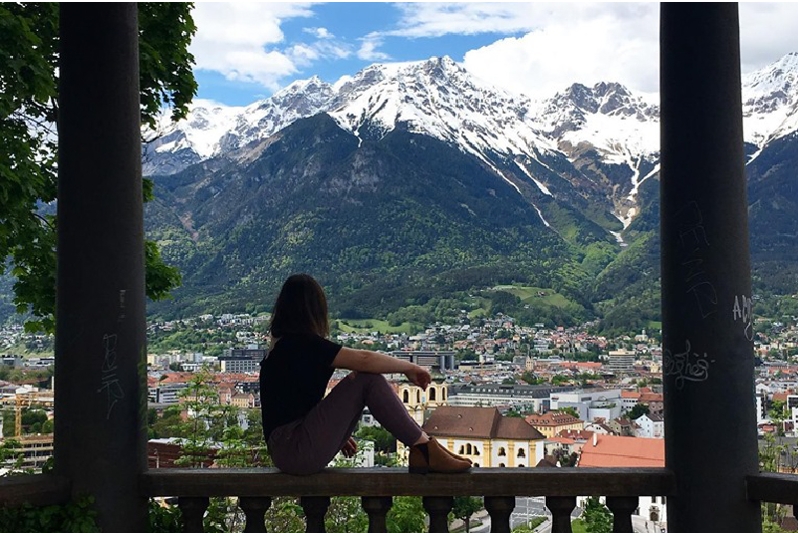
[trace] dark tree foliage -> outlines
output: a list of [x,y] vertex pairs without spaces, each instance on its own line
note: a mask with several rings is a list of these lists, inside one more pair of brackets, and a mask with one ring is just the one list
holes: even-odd
[[520,298],[509,292],[499,290],[492,293],[490,297],[491,303],[491,312],[495,314],[498,313],[506,313],[515,308],[520,301]]
[[[9,266],[14,278],[14,304],[19,313],[30,313],[34,318],[25,325],[30,330],[53,330],[55,303],[56,234],[57,224],[51,205],[57,198],[57,168],[59,7],[58,3],[7,3],[0,5],[0,261]],[[153,126],[163,104],[171,107],[173,121],[184,117],[197,88],[191,68],[194,60],[187,48],[196,29],[190,13],[193,6],[187,3],[139,3],[141,94],[142,123]],[[180,285],[180,272],[162,262],[157,246],[149,242],[145,250],[147,285],[147,295],[153,299],[165,298],[171,289]],[[152,198],[151,187],[145,187],[145,198]]]
[[628,416],[630,420],[634,420],[644,415],[645,414],[649,414],[649,408],[647,404],[637,404],[629,411]]
[[583,519],[588,533],[611,533],[613,526],[613,515],[605,505],[600,502],[598,498],[591,497],[587,499],[583,515]]
[[473,514],[479,511],[483,508],[483,503],[482,498],[476,497],[463,496],[461,497],[455,497],[452,512],[455,518],[457,518],[463,521],[466,533],[470,532],[470,519]]
[[375,452],[391,453],[396,451],[396,438],[387,430],[381,427],[373,426],[374,427],[364,426],[358,430],[357,437],[362,439],[374,441]]

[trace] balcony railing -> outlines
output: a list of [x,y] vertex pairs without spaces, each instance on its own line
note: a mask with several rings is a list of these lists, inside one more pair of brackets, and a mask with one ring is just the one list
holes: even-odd
[[[236,496],[246,517],[246,533],[263,533],[269,530],[263,519],[273,496],[298,496],[307,518],[307,532],[314,533],[324,531],[324,518],[331,496],[359,496],[369,519],[369,533],[387,532],[385,520],[392,503],[392,496],[421,496],[430,518],[430,533],[448,532],[447,518],[455,496],[484,496],[485,506],[491,516],[491,533],[505,533],[510,531],[509,517],[515,507],[515,496],[546,496],[546,504],[552,513],[552,533],[571,532],[570,515],[576,504],[576,496],[606,496],[608,507],[615,513],[614,533],[632,533],[631,517],[641,495],[675,496],[675,477],[668,469],[648,468],[511,469],[485,468],[463,474],[419,476],[407,473],[404,469],[383,468],[361,469],[329,469],[312,476],[289,476],[271,468],[251,469],[153,469],[142,475],[141,488],[146,496],[176,496],[184,517],[184,532],[201,533],[202,520],[210,496]],[[32,506],[36,507],[65,503],[69,498],[70,489],[68,480],[53,475],[21,475],[0,478],[0,507]],[[762,473],[747,477],[748,500],[794,505],[798,504],[798,475]]]
[[201,533],[203,515],[212,496],[233,496],[239,498],[239,505],[246,517],[246,533],[264,533],[269,530],[264,518],[274,496],[298,496],[306,516],[308,533],[324,532],[324,518],[332,496],[360,496],[364,510],[369,517],[369,533],[386,533],[386,516],[391,507],[393,496],[421,496],[429,517],[430,533],[448,533],[448,515],[452,508],[454,496],[484,496],[485,507],[491,518],[491,533],[510,533],[510,519],[517,496],[545,496],[547,506],[552,514],[552,532],[557,533],[571,532],[571,514],[575,507],[577,496],[606,496],[607,505],[614,514],[614,533],[633,533],[631,516],[637,508],[640,495],[674,496],[676,480],[669,470],[656,468],[517,468],[480,468],[464,474],[432,474],[420,476],[399,468],[329,469],[311,476],[291,476],[269,468],[256,469],[157,469],[149,471],[142,476],[142,489],[147,496],[176,496],[184,516],[184,533]]
[[794,474],[761,473],[753,476],[748,476],[746,480],[748,500],[750,500],[783,504],[792,505],[795,513],[795,506],[798,505],[798,475]]
[[29,505],[33,507],[40,507],[63,504],[70,500],[70,483],[68,479],[52,475],[37,474],[35,475],[19,475],[0,477],[0,507],[16,507],[24,505]]

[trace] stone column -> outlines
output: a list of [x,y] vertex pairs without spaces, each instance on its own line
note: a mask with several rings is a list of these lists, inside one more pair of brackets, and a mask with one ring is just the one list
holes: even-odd
[[88,494],[95,498],[101,530],[116,533],[136,533],[147,530],[147,505],[138,488],[138,478],[146,467],[146,388],[143,218],[141,168],[137,7],[135,3],[61,4],[60,9],[60,84],[57,308],[55,390],[55,469],[71,480],[73,496]]
[[736,4],[666,4],[661,5],[661,222],[662,256],[663,357],[666,436],[666,465],[677,474],[677,496],[668,499],[668,529],[674,533],[713,531],[757,532],[761,530],[759,504],[746,500],[745,476],[759,471],[754,403],[752,302],[742,128],[738,14]]

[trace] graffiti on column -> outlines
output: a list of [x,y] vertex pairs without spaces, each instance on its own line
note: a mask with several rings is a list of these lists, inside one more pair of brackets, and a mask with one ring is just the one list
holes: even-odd
[[698,205],[695,201],[690,201],[677,212],[680,243],[685,252],[681,264],[683,268],[686,293],[694,295],[696,307],[703,320],[717,312],[718,298],[716,290],[704,267],[704,261],[701,256],[703,250],[708,249],[710,245],[703,223],[703,217]]
[[[718,302],[718,294],[705,265],[703,253],[710,248],[710,241],[703,223],[703,215],[696,201],[689,201],[676,213],[679,241],[682,249],[681,260],[683,285],[686,293],[691,295],[694,299],[693,309],[700,314],[702,321],[717,312]],[[684,349],[668,348],[663,351],[663,376],[674,376],[674,384],[678,390],[682,390],[687,382],[699,383],[709,380],[711,364],[715,362],[706,352],[695,347],[692,341],[684,338]]]
[[754,337],[753,322],[753,298],[743,295],[739,296],[735,296],[732,312],[733,321],[741,321],[744,326],[744,333],[746,338],[750,341],[752,341]]
[[663,357],[663,375],[668,376],[675,376],[675,385],[680,391],[684,386],[685,382],[701,382],[706,381],[709,377],[710,364],[716,361],[710,358],[706,352],[701,353],[693,350],[690,340],[685,340],[685,347],[683,351],[674,353],[669,349],[664,350]]
[[112,411],[117,402],[125,397],[118,375],[117,354],[116,347],[118,338],[117,334],[104,334],[103,338],[104,356],[101,368],[101,387],[96,391],[99,393],[105,393],[107,400],[106,419],[110,419]]

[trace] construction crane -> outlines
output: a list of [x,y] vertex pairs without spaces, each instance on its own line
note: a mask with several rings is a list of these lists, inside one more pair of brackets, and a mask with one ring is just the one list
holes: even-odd
[[15,436],[17,439],[21,437],[22,431],[22,405],[23,403],[20,395],[16,395],[15,400]]
[[52,394],[44,393],[17,393],[14,398],[15,410],[15,436],[18,440],[22,435],[22,411],[24,407],[30,407],[37,405],[44,407],[52,407],[53,403]]

